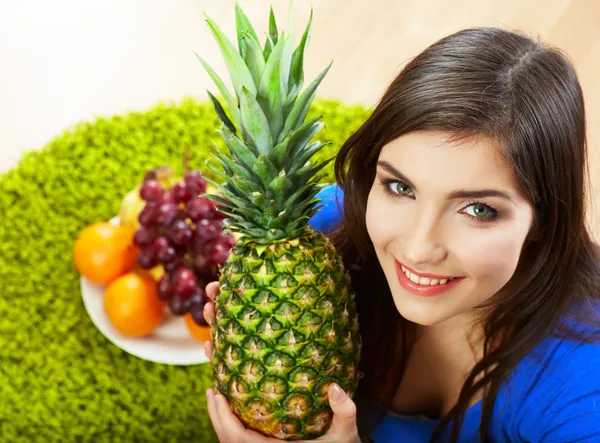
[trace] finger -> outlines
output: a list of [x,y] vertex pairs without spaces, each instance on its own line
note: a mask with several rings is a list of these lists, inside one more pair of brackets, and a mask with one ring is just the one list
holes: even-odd
[[205,341],[204,344],[204,348],[206,356],[212,361],[214,357],[212,351],[212,342],[210,341]]
[[203,315],[208,324],[211,324],[214,317],[215,310],[214,306],[215,306],[213,302],[207,302],[204,306],[203,311]]
[[205,288],[205,293],[213,302],[218,293],[219,287],[219,282],[217,281],[213,281],[215,282],[210,282]]
[[217,435],[219,441],[227,441],[226,439],[227,437],[222,426],[217,412],[215,400],[215,395],[214,390],[211,388],[206,391],[207,404],[209,416],[214,428]]
[[356,415],[356,405],[348,395],[335,383],[331,383],[328,388],[329,403],[333,413],[332,423],[329,431],[335,436],[344,437],[357,434]]
[[232,442],[255,443],[280,443],[280,440],[269,438],[253,430],[245,428],[238,418],[233,412],[225,397],[221,394],[217,394],[215,397],[216,408],[219,419],[223,427],[227,433],[227,438]]

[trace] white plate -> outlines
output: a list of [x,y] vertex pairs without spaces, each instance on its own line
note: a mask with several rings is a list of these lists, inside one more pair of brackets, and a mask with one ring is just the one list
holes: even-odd
[[[93,283],[81,276],[81,288],[84,305],[93,322],[103,335],[114,344],[134,356],[157,363],[176,365],[190,365],[204,363],[209,361],[205,353],[203,344],[194,339],[188,331],[184,318],[168,314],[163,323],[148,336],[137,338],[133,338],[122,335],[111,323],[104,310],[103,299],[106,286]],[[116,217],[109,221],[113,224],[118,224],[120,219]]]

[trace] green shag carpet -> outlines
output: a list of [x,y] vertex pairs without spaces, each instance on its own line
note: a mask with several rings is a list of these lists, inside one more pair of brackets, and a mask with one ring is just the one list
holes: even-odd
[[[191,168],[204,170],[209,145],[224,146],[215,130],[218,124],[211,104],[185,99],[179,103],[162,103],[144,112],[137,112],[81,123],[65,131],[41,150],[27,153],[16,168],[0,176],[0,410],[0,442],[153,442],[216,442],[206,408],[205,391],[212,383],[210,366],[206,364],[182,367],[157,364],[131,356],[107,340],[96,328],[88,316],[81,298],[79,278],[72,261],[72,245],[79,232],[93,222],[109,219],[116,215],[123,196],[139,182],[147,169],[168,164],[177,172],[181,173],[183,147],[189,147]],[[317,100],[307,118],[322,114],[325,125],[317,139],[333,142],[320,155],[332,156],[350,134],[366,119],[368,110],[359,106],[346,106],[333,101]],[[329,181],[333,181],[331,163]]]

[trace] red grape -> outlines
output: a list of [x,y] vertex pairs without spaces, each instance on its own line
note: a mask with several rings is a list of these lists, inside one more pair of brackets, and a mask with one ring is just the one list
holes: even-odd
[[168,263],[174,260],[176,256],[176,252],[174,248],[170,242],[166,237],[162,236],[162,237],[157,238],[153,244],[154,251],[159,261],[163,264]]
[[164,203],[157,207],[157,221],[161,226],[167,227],[176,219],[177,215],[177,207],[175,203]]
[[196,277],[193,271],[186,267],[180,267],[175,273],[173,283],[173,289],[175,294],[183,297],[191,295],[197,285]]
[[215,243],[208,251],[209,258],[212,264],[217,264],[224,265],[228,257],[230,250],[228,246],[221,243]]
[[162,196],[163,192],[162,186],[155,180],[151,180],[144,182],[140,189],[140,197],[144,200],[149,202],[153,202],[158,200]]
[[193,195],[187,187],[184,181],[180,181],[175,184],[172,189],[173,196],[176,202],[186,202],[191,199]]
[[152,244],[156,238],[158,234],[153,228],[143,226],[137,230],[134,235],[133,241],[136,246],[141,247],[147,246]]
[[144,269],[148,269],[152,268],[158,264],[156,258],[154,250],[152,246],[147,246],[142,249],[138,255],[138,263],[140,267]]
[[175,245],[182,246],[189,244],[193,234],[191,229],[189,225],[183,220],[176,220],[170,227],[168,231],[168,235],[169,237]]
[[149,203],[141,211],[138,216],[138,220],[142,226],[152,227],[156,223],[157,217],[157,205]]
[[190,306],[194,306],[195,305],[200,304],[204,305],[205,301],[205,293],[203,289],[201,287],[197,286],[192,294],[188,299],[190,302]]
[[184,298],[180,296],[176,295],[173,295],[169,301],[169,306],[173,314],[176,315],[180,316],[185,314],[186,310],[185,311],[186,306],[184,304]]
[[199,171],[191,171],[185,174],[185,183],[190,192],[195,195],[199,194],[203,194],[206,190],[206,181],[201,175]]
[[168,274],[164,274],[158,282],[157,285],[157,293],[159,298],[164,301],[168,301],[171,297],[172,293],[171,292],[171,285],[170,278]]
[[166,271],[170,273],[173,273],[178,269],[184,265],[184,261],[180,257],[176,257],[175,259],[170,262],[166,263],[163,264]]
[[235,240],[233,236],[231,235],[226,234],[220,231],[217,235],[216,239],[216,243],[220,243],[229,248],[233,247]]
[[201,197],[197,197],[190,200],[187,204],[187,208],[188,214],[191,219],[196,222],[204,218],[208,219],[213,217],[214,211],[214,207],[213,203],[209,200]]
[[176,200],[173,195],[172,192],[167,190],[168,191],[164,192],[162,196],[158,199],[157,203],[159,206],[163,204],[168,203],[177,204]]
[[197,254],[194,259],[194,268],[200,277],[205,280],[209,280],[213,275],[212,263],[207,257],[201,254]]
[[204,317],[203,312],[205,302],[203,302],[199,304],[195,304],[191,307],[189,312],[190,312],[194,320],[198,325],[203,326],[210,326]]
[[194,243],[197,248],[202,248],[208,243],[216,239],[219,232],[219,230],[211,221],[206,219],[202,219],[196,226]]

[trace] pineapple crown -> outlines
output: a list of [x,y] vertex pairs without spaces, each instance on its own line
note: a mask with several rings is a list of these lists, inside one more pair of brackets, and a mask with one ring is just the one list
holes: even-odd
[[238,50],[210,18],[205,15],[208,25],[222,52],[235,92],[236,100],[215,72],[200,56],[196,55],[220,91],[226,107],[212,94],[208,93],[222,125],[217,132],[223,137],[230,155],[224,154],[214,147],[212,153],[219,161],[221,170],[208,163],[208,167],[223,181],[220,185],[210,180],[221,192],[222,196],[211,194],[205,196],[221,204],[219,210],[230,216],[226,221],[225,232],[240,232],[247,240],[265,244],[297,238],[309,230],[308,220],[317,211],[319,182],[326,174],[319,173],[332,159],[312,163],[308,160],[328,143],[311,142],[312,138],[324,125],[318,121],[322,116],[304,122],[319,85],[332,63],[300,94],[304,80],[303,63],[312,21],[312,8],[309,21],[299,44],[293,52],[293,9],[291,0],[288,18],[288,36],[283,31],[279,35],[272,6],[270,12],[268,33],[263,48],[250,21],[236,1],[235,8]]

